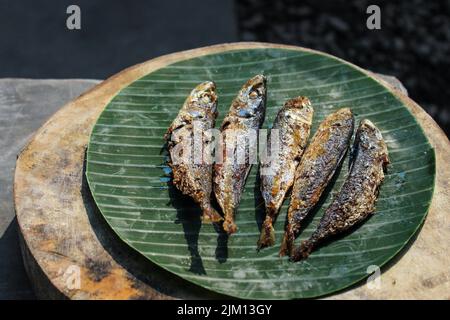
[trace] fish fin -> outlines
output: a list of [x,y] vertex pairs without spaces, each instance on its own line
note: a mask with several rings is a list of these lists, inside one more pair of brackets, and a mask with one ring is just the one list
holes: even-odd
[[220,127],[220,130],[223,131],[227,129],[232,123],[231,119],[227,116],[224,120]]
[[291,255],[295,240],[298,234],[298,230],[300,227],[300,225],[297,226],[297,229],[290,221],[286,227],[286,229],[280,248],[279,255],[282,256]]
[[291,260],[295,262],[306,259],[310,254],[314,248],[317,242],[309,240],[304,240],[301,244],[299,248],[295,249],[291,255]]
[[190,119],[187,118],[183,116],[177,116],[170,126],[166,131],[163,138],[164,138],[164,140],[168,142],[171,141],[173,132],[183,127],[184,126],[188,125],[191,123]]
[[236,232],[237,231],[237,227],[235,223],[232,218],[230,219],[227,217],[226,216],[223,224],[223,228],[228,234],[232,234]]
[[172,135],[172,134],[174,131],[182,126],[179,122],[178,124],[178,119],[175,119],[171,125],[166,131],[163,137],[166,142],[167,142],[171,141]]
[[286,232],[283,237],[282,242],[280,247],[279,256],[282,257],[287,256],[285,255],[290,255],[290,246],[291,248],[290,242],[288,239],[288,237],[287,232]]
[[217,223],[223,220],[223,218],[215,209],[210,206],[206,206],[202,208],[202,222],[205,223]]
[[272,220],[270,217],[266,217],[261,229],[261,233],[260,238],[258,242],[258,249],[261,249],[266,247],[273,246],[275,243],[275,232],[272,224]]

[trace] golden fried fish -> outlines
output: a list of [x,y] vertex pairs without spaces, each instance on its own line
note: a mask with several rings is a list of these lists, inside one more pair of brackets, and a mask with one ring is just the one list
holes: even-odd
[[354,128],[354,120],[352,112],[349,108],[342,108],[328,116],[320,125],[312,140],[306,150],[295,173],[295,180],[292,191],[285,234],[281,244],[280,255],[290,254],[294,241],[298,234],[302,222],[319,200],[323,192],[335,173],[345,155],[350,143]]
[[354,152],[349,173],[339,193],[328,208],[321,219],[318,227],[308,240],[304,241],[293,253],[291,257],[293,261],[297,261],[306,258],[321,242],[345,231],[364,220],[375,212],[375,204],[379,193],[379,189],[384,179],[384,172],[389,162],[387,146],[379,130],[373,123],[368,120],[363,120],[360,124],[356,134],[354,145]]
[[275,239],[275,235],[273,226],[287,192],[291,187],[294,182],[295,171],[299,163],[307,144],[309,138],[313,115],[313,109],[308,98],[304,97],[299,97],[288,100],[279,111],[274,121],[267,144],[271,145],[276,134],[279,143],[274,145],[278,150],[271,150],[271,159],[265,163],[261,164],[260,171],[261,191],[265,203],[266,213],[266,217],[261,230],[261,234],[258,244],[258,248],[261,248],[274,245]]
[[265,115],[266,95],[266,78],[262,75],[256,75],[245,83],[232,103],[230,109],[221,126],[222,138],[222,159],[214,165],[214,191],[217,201],[221,208],[224,214],[224,219],[223,228],[229,234],[236,232],[237,227],[234,221],[235,212],[240,202],[241,196],[247,176],[251,168],[249,146],[249,142],[238,143],[236,139],[248,137],[258,131],[264,120]]
[[[185,101],[179,113],[165,134],[165,138],[167,142],[170,155],[170,159],[168,163],[173,172],[173,183],[182,193],[191,197],[195,202],[199,204],[202,210],[202,220],[205,222],[218,222],[223,219],[220,215],[211,205],[212,182],[213,168],[212,161],[203,156],[203,148],[206,148],[211,142],[205,133],[208,130],[214,127],[216,118],[218,114],[217,109],[217,97],[215,84],[210,81],[202,83],[195,87]],[[197,145],[193,143],[195,134],[199,137],[201,143]]]

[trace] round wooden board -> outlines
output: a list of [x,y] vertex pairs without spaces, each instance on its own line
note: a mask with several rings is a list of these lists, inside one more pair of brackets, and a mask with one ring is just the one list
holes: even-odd
[[[129,68],[108,79],[62,108],[38,131],[18,158],[15,172],[14,193],[15,207],[21,234],[21,240],[25,265],[38,298],[100,299],[162,299],[185,298],[221,298],[215,294],[198,287],[163,270],[135,252],[115,236],[101,216],[92,199],[84,176],[85,152],[91,130],[99,114],[117,92],[137,79],[159,68],[178,61],[207,54],[231,50],[253,48],[278,48],[301,49],[297,47],[259,43],[233,43],[213,46],[166,55]],[[360,283],[345,291],[329,297],[343,299],[428,299],[450,299],[450,258],[447,253],[450,240],[450,231],[448,218],[450,181],[450,144],[446,136],[428,114],[409,98],[396,89],[390,88],[409,108],[421,124],[436,152],[436,180],[435,191],[429,213],[421,230],[406,248],[382,270],[381,285],[375,288]]]

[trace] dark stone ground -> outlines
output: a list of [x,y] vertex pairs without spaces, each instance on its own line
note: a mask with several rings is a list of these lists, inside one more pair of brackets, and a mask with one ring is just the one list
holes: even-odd
[[[220,1],[200,0],[191,1],[177,0],[150,1],[146,0],[118,1],[102,0],[0,0],[0,77],[33,78],[65,78],[104,79],[130,66],[164,54],[219,43],[237,41],[237,24],[235,18],[233,1]],[[68,30],[66,26],[66,8],[73,4],[79,5],[81,12],[81,30]]]
[[[411,97],[431,114],[449,136],[450,134],[450,111],[449,107],[450,95],[448,88],[450,81],[450,0],[431,1],[421,0],[399,1],[339,0],[328,1],[306,0],[301,1],[285,0],[272,1],[266,0],[237,0],[238,29],[240,40],[249,41],[260,41],[299,45],[327,52],[342,58],[362,67],[376,72],[395,76],[405,85]],[[377,4],[381,10],[381,30],[368,30],[366,26],[366,8],[371,4]]]
[[[242,40],[251,40],[300,45],[328,52],[372,71],[397,77],[407,88],[412,98],[424,107],[437,121],[446,132],[450,135],[450,113],[447,103],[450,97],[450,92],[447,88],[450,78],[450,0],[400,0],[396,1],[374,0],[338,0],[328,1],[306,0],[233,0],[194,0],[190,1],[176,0],[155,1],[59,0],[1,0],[0,5],[0,77],[45,78],[80,78],[103,79],[129,66],[163,54],[212,44]],[[81,7],[82,27],[81,31],[70,31],[65,27],[66,9],[69,4],[77,4]],[[366,7],[371,4],[377,4],[381,9],[381,30],[367,30],[366,25]]]

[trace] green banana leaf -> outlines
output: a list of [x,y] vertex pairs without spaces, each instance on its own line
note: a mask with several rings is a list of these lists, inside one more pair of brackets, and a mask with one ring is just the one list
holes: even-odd
[[[254,49],[217,53],[178,62],[148,74],[122,90],[112,99],[100,116],[92,132],[87,155],[87,179],[96,204],[114,232],[131,247],[156,264],[178,276],[213,291],[234,297],[256,299],[285,299],[315,297],[329,294],[347,287],[367,277],[374,266],[382,266],[400,251],[423,223],[433,194],[436,156],[421,128],[405,105],[381,84],[351,65],[327,55],[305,51],[285,49]],[[267,113],[264,128],[270,127],[275,115],[286,99],[300,95],[309,97],[315,109],[313,133],[325,116],[343,106],[351,107],[358,121],[367,117],[380,128],[388,145],[391,161],[385,181],[381,188],[376,214],[358,228],[313,252],[307,260],[295,264],[277,256],[289,201],[285,201],[276,225],[277,246],[257,252],[256,248],[261,222],[264,216],[264,206],[259,190],[256,165],[250,173],[236,218],[239,232],[228,237],[217,227],[201,224],[199,209],[190,198],[181,195],[171,184],[170,172],[165,164],[167,152],[163,151],[163,135],[194,86],[202,81],[213,80],[217,83],[219,98],[218,126],[227,112],[232,100],[247,79],[261,72],[268,77]],[[326,193],[313,216],[308,222],[298,240],[303,240],[311,234],[333,196],[339,189],[348,171],[348,159],[346,159],[337,177]]]

